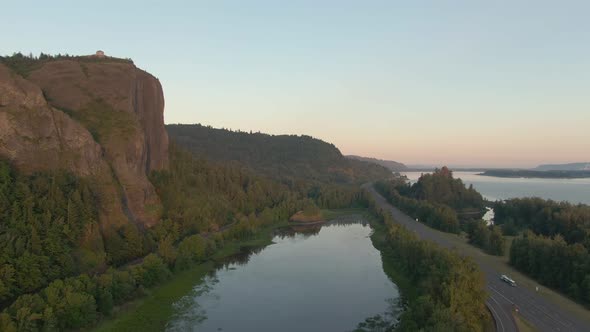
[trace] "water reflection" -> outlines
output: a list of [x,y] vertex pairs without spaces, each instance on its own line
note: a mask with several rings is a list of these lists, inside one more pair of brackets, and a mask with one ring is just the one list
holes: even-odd
[[328,223],[305,226],[298,225],[280,230],[273,239],[274,244],[255,250],[247,250],[227,261],[195,287],[193,291],[175,304],[176,315],[168,324],[167,331],[353,331],[381,331],[395,322],[400,313],[399,293],[397,288],[383,272],[379,252],[373,247],[369,237],[372,231],[361,216],[348,216]]

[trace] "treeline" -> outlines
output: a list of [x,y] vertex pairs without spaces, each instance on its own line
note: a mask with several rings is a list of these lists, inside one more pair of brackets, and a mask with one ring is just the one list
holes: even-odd
[[149,254],[141,264],[125,270],[118,270],[110,269],[105,273],[98,276],[89,276],[85,274],[75,277],[54,281],[48,286],[37,293],[22,295],[11,305],[0,314],[0,331],[8,332],[25,331],[58,331],[78,329],[93,325],[102,316],[109,315],[114,306],[121,304],[143,295],[146,288],[153,287],[168,278],[170,274],[168,267],[163,263],[162,259],[154,254]]
[[47,62],[58,60],[70,60],[74,59],[77,61],[91,62],[104,61],[112,62],[133,63],[131,59],[127,59],[111,57],[100,58],[91,56],[78,56],[66,54],[58,54],[54,55],[41,53],[37,57],[31,53],[27,55],[18,52],[8,56],[0,56],[0,62],[13,70],[20,75],[26,78],[30,72],[40,67]]
[[410,280],[412,285],[416,285],[416,298],[410,300],[407,310],[402,314],[399,327],[400,331],[483,331],[488,316],[485,306],[486,295],[483,275],[473,261],[450,250],[441,248],[430,242],[420,240],[412,233],[401,226],[394,223],[390,214],[381,210],[372,199],[369,204],[371,210],[377,217],[379,222],[386,226],[387,233],[383,248],[381,248],[383,260],[388,259]]
[[[485,202],[482,196],[472,186],[466,187],[460,179],[454,179],[452,173],[446,166],[441,169],[437,169],[431,174],[422,174],[415,184],[410,184],[406,179],[398,177],[389,180],[376,182],[375,188],[391,203],[419,221],[441,231],[458,234],[463,230],[469,232],[473,230],[472,223],[479,221],[485,212]],[[483,241],[480,246],[484,245]]]
[[421,175],[417,182],[412,185],[400,185],[398,189],[401,195],[416,199],[430,202],[436,204],[442,204],[450,207],[458,211],[466,210],[468,211],[483,212],[478,217],[480,219],[485,211],[485,202],[481,194],[474,189],[472,185],[466,187],[462,180],[454,178],[452,172],[446,167],[442,167],[441,169],[437,169],[431,174],[426,173]]
[[513,229],[518,230],[529,229],[537,234],[551,237],[560,234],[568,244],[580,243],[590,250],[590,206],[581,204],[575,205],[565,202],[557,202],[550,200],[546,200],[539,198],[518,198],[503,201],[499,201],[494,204],[495,224],[501,225],[503,229]]
[[527,230],[523,235],[512,242],[510,253],[510,264],[547,286],[559,290],[575,300],[589,306],[590,302],[590,254],[587,247],[579,243],[568,244],[560,234],[552,238],[537,235]]
[[234,131],[196,124],[194,125],[166,125],[169,136],[181,146],[199,156],[222,162],[237,162],[260,175],[268,176],[272,178],[291,185],[299,181],[342,184],[353,183],[363,183],[378,179],[390,177],[391,173],[387,168],[371,163],[345,158],[334,145],[309,136],[285,135],[271,135],[255,132]]
[[467,232],[469,239],[469,243],[482,249],[489,254],[501,256],[504,255],[506,242],[500,227],[492,225],[488,225],[483,221],[475,221],[467,224]]
[[406,213],[431,227],[445,232],[454,233],[459,233],[461,229],[458,216],[455,210],[443,204],[434,203],[424,200],[420,200],[403,196],[398,192],[399,186],[399,182],[393,181],[380,181],[375,183],[375,189],[391,203]]
[[524,230],[523,235],[513,241],[510,251],[510,263],[518,269],[534,278],[543,284],[561,291],[577,301],[590,306],[590,206],[580,204],[576,205],[565,202],[557,202],[535,198],[521,198],[497,202],[494,206],[495,216],[495,223],[500,225],[506,234]]

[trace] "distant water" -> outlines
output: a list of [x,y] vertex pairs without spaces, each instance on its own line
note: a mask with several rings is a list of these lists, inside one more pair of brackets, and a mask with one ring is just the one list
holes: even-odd
[[392,323],[399,315],[399,295],[397,286],[390,281],[383,271],[380,253],[373,247],[369,237],[372,230],[367,224],[360,223],[357,218],[354,223],[335,223],[315,227],[303,234],[295,231],[273,238],[275,243],[237,263],[231,263],[218,270],[176,304],[176,316],[167,324],[167,331],[351,331],[367,318],[379,315]]
[[[480,172],[453,172],[454,177],[461,178],[466,185],[473,184],[474,188],[478,191],[486,198],[490,200],[500,200],[512,198],[531,197],[537,197],[559,201],[567,201],[575,204],[579,203],[590,204],[590,178],[578,179],[548,179],[526,178],[503,178],[475,175]],[[423,172],[402,172],[401,174],[405,175],[412,181],[416,181]]]

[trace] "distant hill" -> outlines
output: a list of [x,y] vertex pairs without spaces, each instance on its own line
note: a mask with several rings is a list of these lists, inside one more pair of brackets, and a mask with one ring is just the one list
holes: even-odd
[[364,157],[353,155],[347,155],[346,158],[363,161],[377,164],[387,168],[393,171],[407,171],[409,168],[405,165],[396,161],[377,159],[378,158]]
[[590,171],[590,162],[578,162],[578,163],[556,164],[543,164],[538,166],[533,170],[542,171],[556,170],[575,171]]
[[590,178],[590,171],[578,170],[549,170],[545,171],[533,170],[488,170],[478,175],[497,177],[516,178],[562,178],[566,179],[583,178]]
[[180,124],[166,125],[170,138],[178,144],[195,154],[204,158],[225,162],[232,161],[237,162],[260,174],[285,181],[299,179],[337,183],[359,183],[384,178],[391,176],[390,171],[384,167],[371,163],[345,158],[334,145],[309,136],[285,135],[275,135],[218,129],[198,124],[190,125]]

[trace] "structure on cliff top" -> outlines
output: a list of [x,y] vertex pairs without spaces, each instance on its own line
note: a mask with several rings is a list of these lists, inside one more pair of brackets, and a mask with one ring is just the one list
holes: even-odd
[[105,54],[104,51],[100,50],[97,50],[95,56],[99,58],[105,58]]

